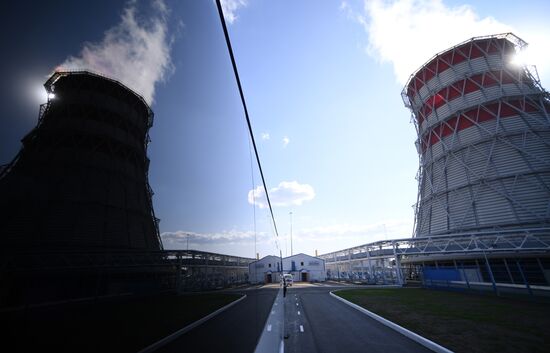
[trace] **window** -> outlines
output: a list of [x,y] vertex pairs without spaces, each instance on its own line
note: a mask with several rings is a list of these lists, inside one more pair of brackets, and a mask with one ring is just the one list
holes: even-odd
[[268,267],[271,268],[271,264],[269,264]]
[[304,262],[303,261],[300,263],[302,267],[303,265],[304,267]]
[[311,261],[307,264],[310,266],[317,266],[319,265],[319,261]]

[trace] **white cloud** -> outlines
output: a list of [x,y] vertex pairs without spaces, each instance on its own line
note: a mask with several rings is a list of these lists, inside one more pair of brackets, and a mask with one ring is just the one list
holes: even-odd
[[143,21],[137,13],[136,3],[132,1],[128,3],[121,16],[121,23],[107,30],[102,41],[97,43],[85,43],[81,52],[77,57],[70,56],[55,70],[90,70],[117,79],[141,95],[151,105],[154,99],[155,87],[156,82],[162,82],[168,78],[173,71],[173,67],[170,55],[171,41],[168,35],[167,17],[170,11],[162,0],[158,0],[152,3],[152,17]]
[[295,230],[293,235],[294,241],[294,248],[300,251],[312,251],[316,249],[322,254],[349,248],[382,240],[405,238],[410,238],[412,233],[413,221],[412,217],[404,219],[389,219],[375,223],[366,224],[364,223],[338,223],[308,228],[299,228]]
[[[201,233],[180,230],[172,232],[164,232],[160,235],[165,248],[176,249],[186,249],[188,239],[190,244],[196,247],[204,244],[209,245],[231,244],[235,243],[246,244],[254,243],[254,231],[243,231],[233,230],[210,233]],[[257,242],[265,242],[269,240],[269,235],[263,232],[258,232],[256,235]]]
[[290,141],[290,139],[286,136],[282,139],[283,147],[284,148],[286,148]]
[[[389,62],[393,64],[394,72],[399,83],[404,84],[412,73],[438,52],[442,51],[472,37],[514,31],[511,27],[502,23],[491,17],[480,18],[471,6],[466,5],[448,7],[440,0],[400,0],[394,1],[372,0],[364,0],[364,13],[355,13],[354,19],[363,25],[368,34],[369,44],[367,50],[369,54],[382,62]],[[349,11],[349,5],[343,5],[342,10]]]
[[278,244],[279,239],[270,231],[257,231],[255,235],[252,230],[224,230],[216,232],[204,232],[204,233],[181,230],[161,233],[161,237],[164,249],[169,250],[183,250],[187,249],[204,251],[236,256],[251,257],[255,257],[256,253],[259,253],[261,257],[272,254],[278,254],[277,249],[281,247]]
[[363,17],[363,15],[358,12],[354,10],[353,6],[351,6],[349,2],[345,0],[341,2],[339,9],[340,11],[345,12],[348,18],[360,22]]
[[[386,239],[409,238],[412,231],[412,218],[405,219],[387,219],[377,223],[369,224],[356,224],[342,223],[308,228],[299,226],[296,219],[293,233],[294,253],[304,252],[313,254],[315,249],[319,249],[319,254],[327,253]],[[206,251],[252,257],[251,249],[255,246],[254,231],[233,230],[208,233],[202,233],[178,230],[173,232],[162,232],[161,237],[165,249],[187,249],[187,240],[189,234],[189,249],[197,249]],[[278,248],[283,246],[282,250],[285,257],[290,249],[290,238],[288,233],[275,238],[273,234],[266,232],[257,232],[256,237],[257,252],[262,256],[270,254],[277,254],[275,242],[279,242]]]
[[[313,200],[315,196],[315,192],[312,186],[307,184],[300,184],[296,181],[282,181],[278,186],[269,190],[270,199],[272,206],[286,207],[294,205],[299,206],[304,202]],[[266,195],[263,186],[258,186],[258,187],[248,192],[248,202],[251,204],[255,204],[262,208],[267,208],[268,206]]]
[[225,20],[230,24],[232,24],[237,18],[236,13],[239,8],[248,6],[247,5],[247,1],[245,0],[221,0],[221,5]]
[[270,138],[270,134],[266,132],[262,133],[261,136],[262,140],[269,140]]
[[412,217],[404,219],[387,219],[376,223],[368,224],[347,224],[349,223],[327,225],[309,228],[296,229],[293,235],[295,248],[304,250],[311,249],[318,249],[320,254],[336,251],[373,242],[389,239],[410,238],[412,233],[413,221]]
[[340,6],[340,10],[344,11],[348,11],[346,10],[350,9],[350,7],[349,3],[346,1],[342,1]]
[[412,219],[401,219],[387,220],[380,222],[369,224],[338,224],[302,229],[297,232],[300,237],[305,239],[318,240],[326,239],[329,240],[336,240],[344,238],[351,238],[364,237],[364,242],[357,245],[373,241],[384,240],[385,237],[401,237],[405,238],[410,236],[412,232]]

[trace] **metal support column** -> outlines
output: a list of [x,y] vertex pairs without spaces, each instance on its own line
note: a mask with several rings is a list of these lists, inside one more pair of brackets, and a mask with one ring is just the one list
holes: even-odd
[[484,256],[487,269],[492,283],[493,289],[496,295],[498,296],[499,294],[496,284],[490,264],[486,255],[485,251],[483,251],[483,254]]
[[516,264],[520,273],[520,274],[528,292],[531,296],[533,295],[532,290],[525,275],[521,266],[521,265],[518,260],[516,260]]
[[[369,277],[372,278],[372,282],[375,283],[376,283],[376,279],[372,269],[372,265],[370,257],[370,251],[368,245],[367,247],[367,257],[369,269]],[[369,281],[370,283],[370,280]]]
[[401,269],[401,265],[399,255],[397,255],[396,247],[396,243],[394,242],[392,242],[394,255],[395,256],[396,270],[396,274],[398,283],[401,287],[404,284],[403,277]]
[[337,276],[338,281],[340,278],[340,272],[339,265],[337,261],[337,257],[335,252],[334,255],[334,262],[336,266]]
[[512,275],[508,265],[508,263],[506,259],[507,258],[503,258],[503,261],[505,265],[506,270],[510,279],[510,283],[515,284],[515,282]]
[[544,266],[543,267],[541,260],[540,262],[540,258],[536,257],[538,258],[536,259],[539,266],[542,274],[545,279],[546,283],[546,285],[550,285],[548,277],[545,275],[545,271]]
[[351,280],[352,280],[352,268],[351,257],[352,250],[349,250],[348,253],[348,279]]
[[382,263],[382,268],[383,284],[386,285],[387,283],[386,272],[385,263],[385,259],[383,258],[381,259]]
[[[470,290],[471,288],[469,282],[469,280],[464,268],[464,264],[462,261],[461,266],[462,272],[468,288]],[[456,266],[456,262],[455,260],[455,264]]]
[[181,281],[182,261],[182,255],[183,254],[179,253],[176,255],[177,259],[176,264],[177,262],[176,285],[176,292],[179,294],[181,290],[180,289],[181,285]]

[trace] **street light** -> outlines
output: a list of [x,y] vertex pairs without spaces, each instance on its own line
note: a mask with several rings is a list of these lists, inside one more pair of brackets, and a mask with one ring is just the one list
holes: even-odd
[[290,232],[291,248],[291,256],[293,256],[293,249],[292,232],[292,214],[294,213],[290,212],[289,211],[290,221]]
[[285,234],[285,257],[288,257],[288,234]]

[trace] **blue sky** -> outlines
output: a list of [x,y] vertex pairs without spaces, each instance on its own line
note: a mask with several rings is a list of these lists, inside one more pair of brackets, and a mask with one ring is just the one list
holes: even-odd
[[[167,0],[159,3],[98,1],[92,5],[65,3],[42,5],[29,19],[25,4],[1,5],[2,22],[14,30],[1,33],[2,46],[13,49],[3,57],[2,75],[9,84],[1,88],[7,104],[0,108],[1,137],[0,164],[9,162],[20,146],[19,140],[34,126],[41,98],[36,92],[55,67],[86,67],[114,76],[148,98],[156,115],[149,148],[151,184],[165,248],[186,248],[188,238],[190,248],[253,257],[256,249],[262,255],[290,252],[289,233],[292,214],[294,252],[322,253],[386,238],[408,237],[412,234],[418,160],[414,145],[415,131],[399,94],[408,76],[437,52],[474,36],[512,31],[530,44],[529,62],[537,64],[543,85],[550,81],[550,56],[547,43],[550,39],[550,26],[546,19],[550,5],[543,1],[501,1],[497,7],[489,1],[277,1],[225,1],[226,17],[264,171],[272,197],[279,234],[277,245],[265,206],[257,168],[251,164],[249,143],[244,117],[214,1],[179,2]],[[101,66],[90,65],[90,56],[106,59]],[[251,205],[254,188],[256,206]]]

